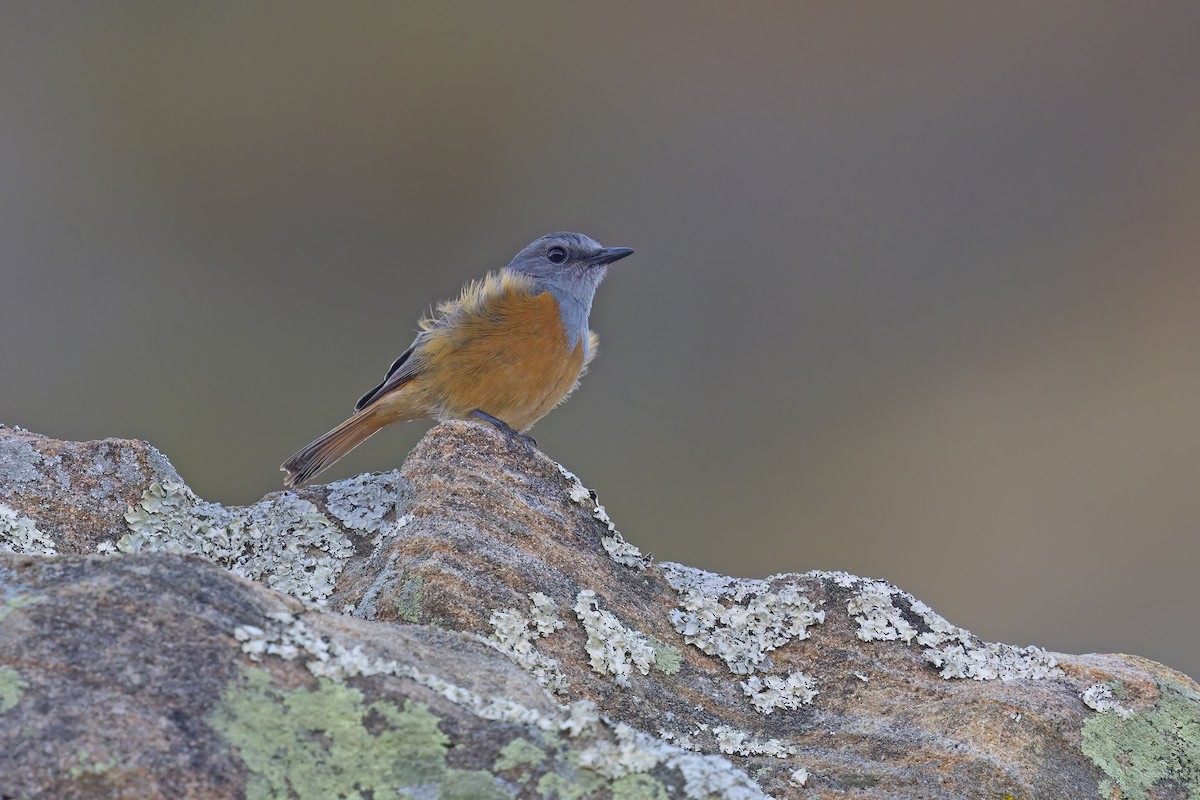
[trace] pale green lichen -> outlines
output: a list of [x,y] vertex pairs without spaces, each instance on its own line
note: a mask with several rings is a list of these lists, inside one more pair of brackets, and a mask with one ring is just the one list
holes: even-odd
[[564,800],[581,800],[592,797],[602,791],[609,783],[604,777],[589,769],[567,767],[565,774],[558,772],[548,772],[539,779],[536,789],[544,797],[552,797]]
[[423,601],[424,579],[420,574],[407,580],[394,597],[393,602],[398,618],[407,622],[416,623],[420,621]]
[[212,560],[239,575],[256,580],[308,602],[323,604],[352,551],[350,540],[313,504],[289,492],[247,508],[229,508],[200,500],[184,483],[172,482],[152,483],[125,516],[130,532],[117,541],[115,548],[123,552],[168,552],[196,554]]
[[367,702],[358,689],[327,679],[319,679],[315,688],[284,689],[273,685],[269,672],[251,667],[226,688],[208,723],[236,750],[247,769],[245,791],[247,798],[315,800],[364,797],[414,797],[424,785],[441,785],[440,797],[494,799],[509,797],[487,773],[452,769],[445,764],[450,740],[439,728],[439,719],[424,706],[407,700],[402,707],[386,701]]
[[76,779],[89,775],[103,775],[117,766],[118,761],[115,757],[103,762],[94,760],[88,750],[80,750],[76,755],[76,763],[68,771],[69,778]]
[[512,794],[499,785],[495,777],[486,771],[452,769],[447,771],[444,777],[438,782],[437,793],[438,800],[511,800]]
[[57,551],[53,540],[37,528],[33,520],[20,514],[9,506],[0,502],[0,553],[5,552],[34,555],[55,555]]
[[1160,697],[1152,709],[1130,712],[1124,717],[1112,710],[1094,714],[1083,722],[1081,749],[1107,776],[1099,785],[1099,796],[1106,798],[1114,796],[1114,790],[1119,789],[1123,800],[1146,800],[1161,796],[1200,798],[1200,693],[1172,680],[1159,681]]
[[649,775],[642,774],[625,776],[613,782],[611,786],[612,800],[671,800],[666,788],[660,781]]
[[0,714],[6,713],[15,707],[20,701],[28,685],[16,670],[6,666],[0,665]]
[[3,623],[7,616],[15,610],[35,603],[36,599],[26,595],[15,594],[0,601],[0,623]]
[[647,635],[647,639],[654,652],[654,665],[659,671],[668,676],[676,674],[680,670],[682,663],[682,654],[678,649],[651,636]]
[[493,769],[497,771],[504,771],[527,767],[537,768],[546,759],[547,755],[546,751],[524,738],[517,738],[508,743],[500,752]]

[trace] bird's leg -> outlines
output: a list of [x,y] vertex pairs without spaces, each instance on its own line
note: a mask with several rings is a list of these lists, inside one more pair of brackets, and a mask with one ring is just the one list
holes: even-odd
[[526,434],[520,432],[513,428],[505,422],[479,409],[474,409],[470,414],[490,423],[501,431],[511,436],[522,440],[536,448],[537,444],[536,440],[532,437]]

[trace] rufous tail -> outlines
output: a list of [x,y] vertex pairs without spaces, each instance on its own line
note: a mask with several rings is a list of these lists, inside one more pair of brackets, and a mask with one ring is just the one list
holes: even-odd
[[300,450],[283,463],[281,470],[287,473],[284,479],[284,485],[290,487],[303,485],[330,466],[393,420],[376,408],[367,408],[352,416],[330,431]]

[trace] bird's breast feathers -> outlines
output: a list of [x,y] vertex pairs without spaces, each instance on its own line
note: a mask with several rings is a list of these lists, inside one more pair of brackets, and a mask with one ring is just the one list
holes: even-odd
[[595,356],[595,335],[591,332],[570,342],[556,299],[550,291],[538,291],[531,278],[503,271],[467,285],[458,300],[439,304],[437,317],[422,320],[421,371],[436,379],[425,384],[439,387],[444,416],[460,416],[478,408],[503,420],[519,430],[527,428],[565,398],[573,390],[587,362]]

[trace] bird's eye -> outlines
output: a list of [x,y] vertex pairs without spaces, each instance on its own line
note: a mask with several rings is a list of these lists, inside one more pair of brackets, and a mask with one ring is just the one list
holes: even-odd
[[553,264],[561,264],[566,261],[567,257],[566,251],[563,247],[557,246],[552,246],[547,252],[547,257]]

